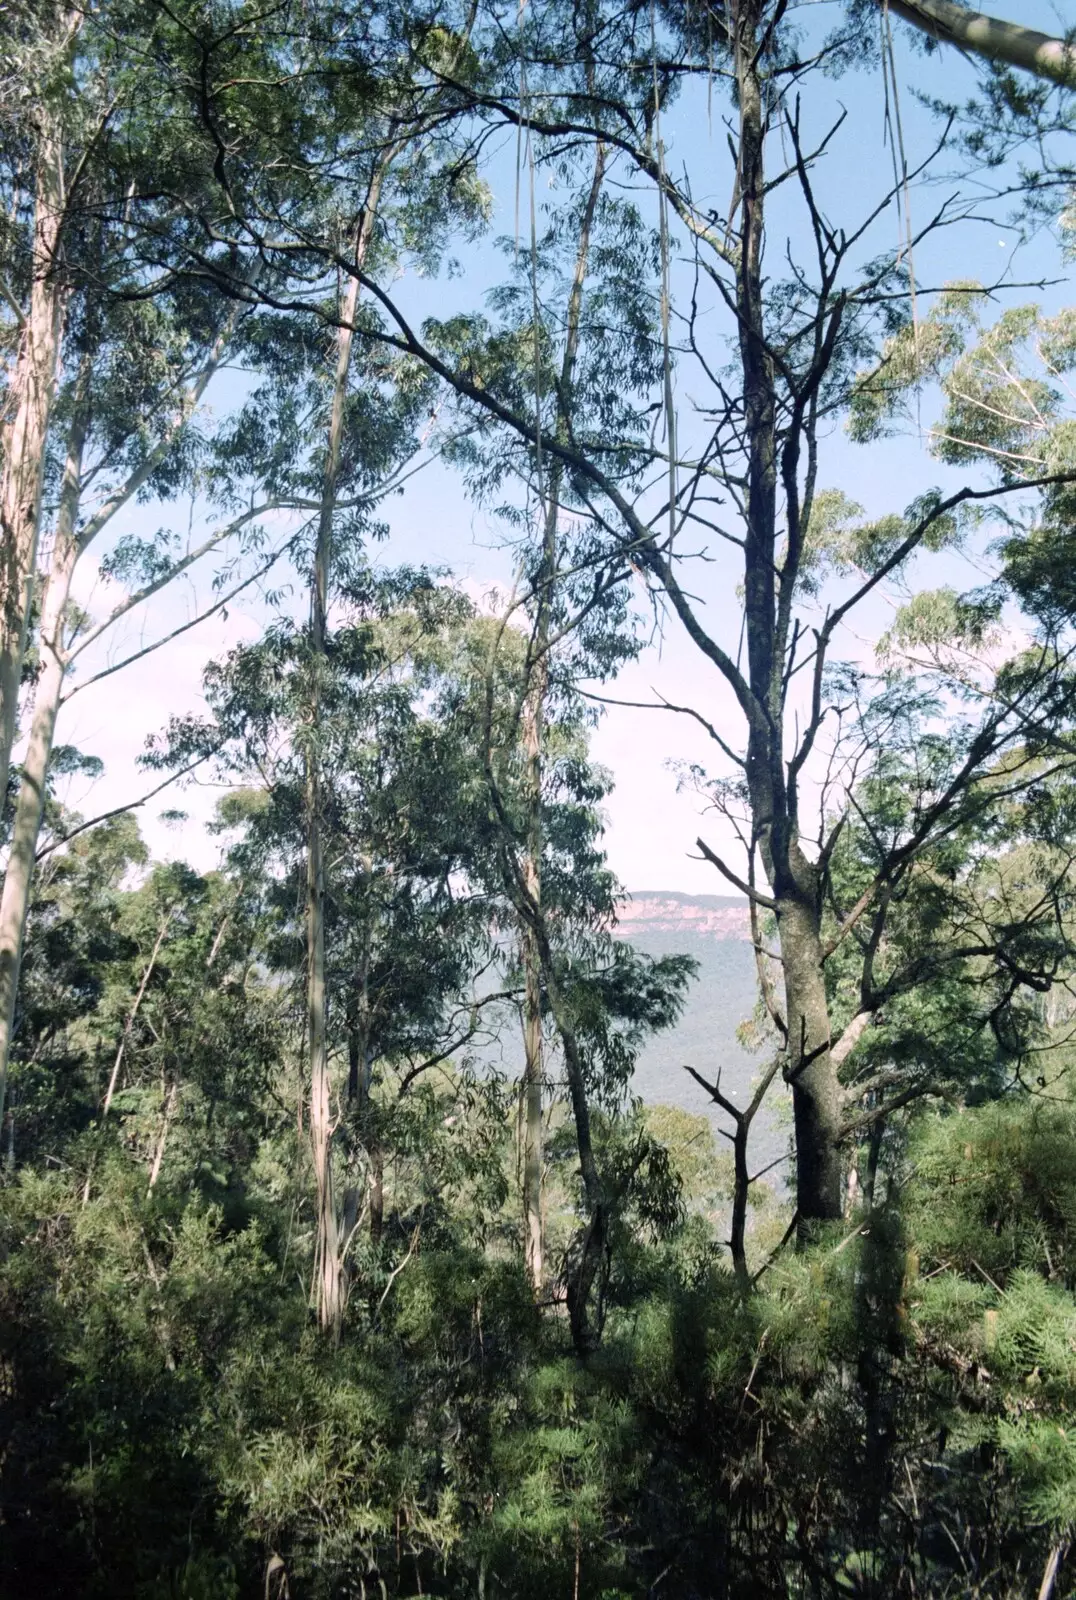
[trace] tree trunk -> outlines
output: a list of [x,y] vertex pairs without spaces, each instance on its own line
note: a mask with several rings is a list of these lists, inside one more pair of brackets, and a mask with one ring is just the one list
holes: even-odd
[[[523,872],[524,894],[537,914],[541,914],[541,866],[543,847],[543,752],[554,584],[557,576],[557,533],[564,464],[557,457],[552,464],[546,495],[541,558],[535,586],[537,605],[523,720],[527,819]],[[544,1141],[543,1094],[542,957],[532,924],[525,918],[522,933],[522,960],[524,976],[523,1184],[525,1266],[536,1296],[542,1288],[544,1263],[543,1190]],[[571,399],[580,332],[583,296],[593,225],[604,179],[605,151],[600,142],[596,147],[592,181],[581,220],[572,285],[567,308],[566,337],[558,394],[557,435],[565,441],[570,436]]]
[[[739,180],[740,253],[736,278],[747,459],[747,494],[744,550],[746,635],[750,699],[745,707],[749,723],[746,775],[754,831],[775,901],[786,996],[787,1051],[786,1078],[792,1086],[797,1164],[797,1206],[802,1240],[817,1222],[841,1217],[841,1163],[837,1146],[841,1091],[830,1054],[830,1029],[823,969],[817,872],[800,849],[795,769],[786,769],[784,746],[787,647],[801,542],[797,469],[800,423],[792,422],[782,448],[778,451],[778,395],[765,318],[763,255],[766,185],[764,171],[765,142],[769,128],[769,89],[761,73],[763,16],[760,0],[740,0],[735,9],[734,50],[740,117]],[[783,561],[778,560],[777,495],[779,469],[785,492],[786,541]]]
[[[609,1226],[609,1204],[593,1148],[589,1109],[582,1063],[575,1032],[561,998],[544,917],[540,910],[527,916],[538,954],[542,974],[563,1049],[580,1166],[586,1222],[577,1244],[574,1261],[570,1261],[566,1274],[566,1292],[572,1338],[578,1353],[585,1355],[597,1345],[601,1329],[601,1282],[607,1254]],[[590,1298],[597,1282],[599,1286],[599,1304],[594,1315]]]
[[[110,1111],[126,1049],[135,1021],[176,908],[172,908],[163,919],[152,951],[122,1033],[102,1106],[101,1117],[101,1131]],[[91,1158],[82,1194],[83,1208],[89,1203],[96,1160],[96,1152]]]
[[210,349],[205,363],[181,398],[173,425],[83,527],[79,528],[82,465],[90,421],[93,358],[90,351],[84,352],[77,380],[47,586],[43,597],[39,641],[41,665],[34,691],[31,730],[23,762],[0,910],[0,1115],[2,1119],[23,940],[46,791],[47,773],[69,660],[64,639],[65,614],[76,563],[111,520],[145,484],[187,426],[233,335],[240,313],[232,315]]
[[320,1326],[338,1338],[343,1316],[343,1280],[340,1244],[340,1224],[333,1185],[332,1139],[334,1130],[327,1054],[324,929],[324,884],[319,821],[320,801],[316,758],[309,757],[306,796],[308,819],[307,881],[307,1023],[311,1086],[310,1121],[316,1192],[315,1299]]
[[[324,915],[325,889],[321,833],[320,764],[317,743],[321,701],[321,678],[325,669],[328,600],[333,526],[342,446],[345,405],[359,289],[358,277],[349,277],[342,302],[327,449],[311,585],[311,654],[305,790],[307,838],[307,1027],[311,1091],[310,1124],[316,1191],[315,1300],[320,1327],[337,1339],[341,1331],[345,1297],[341,1222],[333,1181],[331,1090],[327,1050]],[[380,182],[379,176],[372,184],[356,243],[356,263],[361,267],[370,241]]]
[[370,1167],[370,1203],[371,1207],[370,1228],[371,1242],[375,1250],[380,1246],[383,1234],[384,1220],[384,1152],[380,1141],[374,1141],[369,1151]]
[[168,1090],[163,1112],[161,1129],[155,1151],[148,1183],[147,1198],[152,1194],[159,1177],[169,1130],[175,1111],[178,1099],[178,1083],[174,1080]]
[[3,1113],[22,950],[37,846],[46,794],[48,768],[66,668],[64,628],[71,581],[79,551],[76,532],[83,453],[88,423],[84,392],[79,396],[70,431],[49,579],[44,598],[40,632],[40,672],[35,687],[31,730],[23,763],[0,905],[0,1119]]
[[779,904],[778,925],[785,979],[786,1013],[789,1032],[786,1077],[792,1088],[797,1167],[797,1200],[801,1239],[808,1237],[815,1222],[839,1219],[842,1214],[841,1154],[840,1150],[841,1090],[830,1052],[830,1028],[817,913],[798,900]]
[[[541,959],[533,931],[525,922],[522,937],[524,988],[523,1025],[525,1059],[522,1089],[523,1105],[523,1175],[522,1188],[525,1261],[527,1273],[536,1296],[541,1292],[544,1266],[543,1235],[543,1080],[544,1076]],[[528,836],[523,868],[525,894],[536,910],[541,909],[542,797],[542,740],[547,674],[545,653],[548,637],[548,605],[540,600],[539,649],[543,652],[535,666],[524,712],[524,738],[527,774]]]
[[869,1135],[867,1168],[863,1189],[863,1200],[865,1211],[870,1212],[874,1206],[881,1151],[884,1138],[885,1122],[884,1117],[878,1117],[871,1126]]
[[543,1192],[544,1134],[543,1111],[543,1048],[540,965],[533,938],[526,930],[523,937],[524,997],[524,1037],[525,1059],[523,1086],[523,1175],[522,1190],[525,1236],[524,1241],[526,1270],[536,1296],[542,1289],[544,1265]]
[[750,1286],[746,1252],[746,1230],[750,1183],[748,1164],[748,1141],[751,1121],[741,1115],[735,1122],[733,1141],[734,1169],[734,1185],[729,1244],[735,1277],[742,1292]]
[[[321,838],[320,762],[316,748],[321,696],[320,678],[325,666],[327,606],[331,542],[352,336],[350,326],[341,326],[337,338],[337,362],[324,483],[311,586],[311,682],[305,791],[307,835],[307,1029],[311,1091],[310,1126],[316,1189],[315,1299],[320,1326],[338,1339],[342,1322],[344,1281],[340,1244],[340,1224],[333,1185],[331,1088],[327,1053],[324,921],[325,888]],[[344,323],[352,324],[357,300],[358,282],[350,279],[344,301]]]
[[0,804],[6,795],[37,558],[47,434],[59,369],[63,327],[68,295],[59,270],[59,249],[64,213],[63,151],[58,128],[47,118],[36,152],[32,284],[29,305],[0,432],[0,741]]

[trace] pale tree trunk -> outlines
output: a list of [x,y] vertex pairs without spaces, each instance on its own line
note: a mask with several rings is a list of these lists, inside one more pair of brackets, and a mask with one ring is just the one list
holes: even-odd
[[369,1152],[370,1164],[370,1232],[371,1244],[376,1251],[379,1247],[383,1236],[385,1207],[384,1167],[384,1148],[379,1139],[374,1139]]
[[310,1074],[310,1126],[316,1189],[315,1300],[320,1326],[338,1337],[343,1315],[343,1279],[340,1240],[340,1225],[333,1184],[332,1141],[334,1128],[327,1054],[324,925],[324,881],[319,820],[320,798],[316,756],[307,756],[306,800],[308,821],[307,882],[307,1025]]
[[30,299],[0,430],[0,731],[0,804],[6,795],[37,558],[47,434],[59,369],[67,290],[60,271],[59,250],[64,214],[63,153],[59,130],[48,116],[36,151],[32,279]]
[[[544,1158],[543,1108],[544,1058],[541,957],[533,926],[525,919],[522,930],[524,1072],[522,1086],[523,1134],[522,1189],[525,1267],[536,1297],[541,1292],[544,1270],[543,1176]],[[522,869],[524,895],[536,915],[542,914],[541,867],[543,844],[543,813],[542,796],[545,707],[548,688],[548,656],[551,590],[555,578],[558,481],[553,482],[544,522],[543,547],[533,651],[523,715],[525,770],[526,838]]]
[[46,794],[47,776],[66,665],[64,632],[66,608],[78,553],[76,531],[82,462],[88,422],[85,390],[78,395],[70,432],[56,528],[50,576],[44,597],[40,633],[41,659],[28,745],[25,752],[0,903],[0,1122],[3,1114],[23,940],[29,905],[36,850]]
[[[321,676],[325,669],[327,619],[333,520],[336,503],[353,332],[360,288],[358,277],[348,277],[342,303],[327,450],[311,587],[311,683],[305,789],[307,836],[307,1027],[310,1079],[310,1126],[316,1190],[315,1302],[320,1326],[334,1338],[339,1338],[346,1299],[342,1221],[334,1189],[332,1140],[334,1129],[327,1047],[324,914],[325,888],[321,832],[321,777],[317,743],[321,696]],[[371,186],[356,245],[356,264],[362,267],[372,231],[380,184],[380,174]]]
[[[522,935],[522,958],[524,982],[523,1026],[524,1049],[523,1104],[523,1159],[522,1188],[525,1262],[527,1273],[536,1295],[541,1291],[544,1271],[543,1186],[544,1142],[543,1105],[543,1029],[541,995],[541,962],[532,930],[525,926]],[[532,773],[539,804],[532,806],[527,855],[524,864],[525,893],[536,907],[541,903],[540,866],[540,762],[541,740],[539,707],[544,690],[529,695],[524,731],[528,768]]]
[[[525,772],[526,837],[522,869],[524,894],[536,914],[541,915],[541,865],[543,846],[543,753],[554,584],[556,580],[559,501],[563,478],[562,462],[554,459],[546,492],[542,554],[537,581],[537,608],[523,718]],[[525,918],[522,931],[522,959],[524,980],[523,1175],[522,1189],[526,1270],[536,1295],[541,1291],[544,1268],[543,1184],[544,1148],[543,1091],[542,960],[532,922]],[[566,441],[569,436],[572,391],[579,340],[583,295],[593,225],[604,178],[605,149],[597,145],[592,182],[581,221],[573,279],[568,302],[566,339],[559,384],[557,436]]]
[[152,1194],[158,1180],[166,1145],[168,1132],[175,1113],[178,1100],[178,1085],[174,1080],[168,1090],[163,1112],[161,1128],[155,1151],[148,1183],[147,1198]]
[[217,371],[238,316],[233,316],[211,349],[206,362],[181,399],[174,422],[154,448],[82,528],[78,529],[82,464],[89,425],[89,405],[93,376],[92,356],[85,354],[77,382],[48,579],[43,599],[39,639],[41,666],[34,689],[31,731],[23,761],[16,804],[11,845],[0,902],[0,1120],[3,1112],[23,940],[30,899],[31,883],[44,806],[48,766],[70,658],[65,645],[65,615],[75,568],[81,556],[122,507],[141,489],[168,454],[190,420],[212,375]]
[[[311,589],[311,685],[305,791],[307,832],[307,1031],[310,1078],[310,1125],[316,1192],[315,1302],[320,1326],[337,1338],[342,1324],[344,1287],[339,1218],[333,1184],[331,1088],[327,1055],[324,914],[325,887],[321,837],[320,764],[316,746],[320,708],[320,676],[324,669],[326,646],[326,621],[332,526],[352,336],[349,326],[342,326],[337,338],[337,363],[327,459]],[[351,279],[345,297],[344,322],[351,324],[357,302],[357,280]]]

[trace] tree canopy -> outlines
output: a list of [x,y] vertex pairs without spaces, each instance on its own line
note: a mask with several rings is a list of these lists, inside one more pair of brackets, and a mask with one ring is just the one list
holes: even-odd
[[[0,1594],[186,1600],[571,1595],[571,1599],[1076,1595],[1076,1238],[1076,658],[1072,38],[1041,9],[1011,22],[941,0],[707,0],[687,8],[620,0],[254,6],[249,0],[104,0],[88,10],[13,4],[0,43],[0,800]],[[632,930],[630,893],[676,863],[697,895],[722,890],[754,969],[755,1007],[737,1022],[751,1068],[676,1031],[710,965]],[[645,1099],[638,1065],[659,1037],[676,1069]],[[133,730],[142,752],[118,793],[115,753]],[[633,805],[647,848],[626,855],[618,829]],[[660,810],[631,792],[653,773]]]

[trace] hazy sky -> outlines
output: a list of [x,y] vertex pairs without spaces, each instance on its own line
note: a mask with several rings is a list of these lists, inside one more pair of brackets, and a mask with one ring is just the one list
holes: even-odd
[[[696,722],[664,711],[608,707],[595,734],[592,753],[614,775],[615,787],[606,805],[610,862],[628,888],[728,892],[712,867],[691,858],[700,829],[713,844],[727,844],[719,818],[701,816],[698,796],[677,792],[674,762],[701,762],[713,766],[714,748]],[[90,816],[124,803],[153,785],[134,765],[148,733],[161,730],[173,714],[199,706],[203,664],[241,640],[255,638],[267,613],[254,598],[198,627],[126,671],[75,694],[62,713],[57,737],[104,759],[106,775],[93,784],[73,780],[66,799]],[[418,477],[392,509],[392,534],[379,559],[448,565],[477,597],[492,584],[510,585],[513,561],[504,546],[505,532],[492,516],[468,502],[456,477],[436,465]],[[841,488],[873,515],[900,509],[931,485],[956,486],[957,475],[931,459],[916,436],[862,449],[838,434],[825,443],[820,485]],[[830,82],[834,114],[842,104],[850,116],[827,161],[825,180],[835,222],[857,217],[887,183],[891,157],[883,142],[883,114],[877,77],[872,74]],[[672,619],[638,660],[601,692],[624,700],[649,701],[657,696],[699,709],[735,742],[738,728],[730,696]],[[983,220],[937,238],[916,262],[917,278],[926,285],[957,276],[991,280],[1009,263],[1012,278],[1068,277],[1051,240],[1042,238],[1018,252],[1016,235],[995,220]],[[185,857],[202,868],[215,863],[218,844],[203,831],[220,791],[197,784],[161,795],[139,814],[154,853]],[[937,135],[937,124],[915,100],[916,89],[959,97],[973,89],[973,74],[954,51],[927,62],[900,38],[897,47],[904,125],[911,160]],[[211,601],[212,566],[207,564],[124,623],[79,673],[81,678],[164,634]],[[715,195],[729,170],[724,129],[699,100],[682,105],[665,129],[674,171],[678,149],[714,149]],[[729,566],[716,564],[691,574],[708,620],[735,646],[739,613]],[[900,594],[891,587],[842,635],[839,654],[870,660],[870,640],[884,627]],[[1059,32],[1076,22],[1076,0],[1061,6],[1005,0],[998,9],[1032,25]],[[186,509],[151,505],[129,509],[112,533],[185,526]],[[923,581],[970,587],[983,579],[973,559],[939,558]],[[75,586],[79,602],[101,615],[116,601],[115,592],[96,582],[96,565],[86,561]],[[471,299],[495,264],[489,244],[467,263],[470,277],[439,292]],[[507,181],[496,199],[495,234],[513,231],[514,186]],[[899,222],[893,210],[875,228],[872,248],[896,247]],[[941,196],[929,187],[912,193],[913,221],[925,220]],[[677,373],[678,403],[690,418],[690,378]],[[191,820],[179,827],[160,822],[160,812],[182,806]],[[775,205],[767,233],[771,251],[784,221]],[[1061,281],[1046,293],[1047,301],[1063,302],[1068,284]],[[208,395],[220,407],[230,394],[226,382]],[[832,17],[835,7],[822,4],[817,12]],[[1034,297],[1014,290],[1011,303]]]

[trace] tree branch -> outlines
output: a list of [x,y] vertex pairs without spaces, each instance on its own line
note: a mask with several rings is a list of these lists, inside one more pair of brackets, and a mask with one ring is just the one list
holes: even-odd
[[285,550],[281,549],[251,575],[233,588],[212,606],[145,647],[73,686],[63,698],[61,704],[66,704],[75,694],[147,656],[208,619],[231,603],[242,592],[263,577],[280,558]]
[[66,834],[53,840],[35,853],[35,861],[39,861],[79,835],[116,816],[141,807],[171,784],[189,773],[209,759],[209,755],[202,755],[185,767],[172,774],[137,800],[111,809],[80,824]]
[[1015,67],[1066,86],[1076,84],[1076,51],[1065,41],[1023,26],[965,9],[949,0],[887,0],[890,11],[935,40],[950,44],[981,57]]
[[92,628],[67,654],[67,665],[71,663],[115,622],[128,612],[154,595],[229,537],[259,516],[282,507],[274,501],[251,509],[217,530],[208,538],[159,577],[128,596],[102,621]]
[[777,901],[753,888],[730,869],[725,862],[714,853],[700,837],[696,839],[697,846],[705,858],[719,870],[723,876],[753,902],[770,910],[777,911]]

